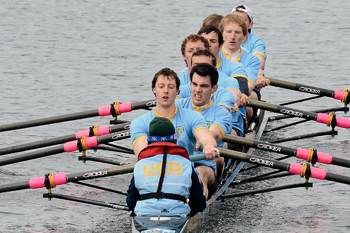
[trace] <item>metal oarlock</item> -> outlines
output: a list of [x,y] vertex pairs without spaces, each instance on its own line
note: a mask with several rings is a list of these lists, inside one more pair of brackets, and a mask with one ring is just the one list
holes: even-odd
[[115,118],[116,121],[119,114],[120,116],[121,114],[119,110],[119,103],[121,102],[112,102],[114,103],[110,104],[110,111],[111,115]]
[[[312,167],[314,167],[314,166],[318,160],[317,150],[315,149],[310,148],[310,154],[312,153],[311,157],[310,161],[307,162],[311,162]],[[311,151],[312,149],[312,152]]]
[[[49,173],[45,174],[44,184],[46,188],[47,189],[49,194],[53,193],[52,192],[51,189],[56,187],[56,186],[53,179],[54,174],[52,173]],[[51,201],[51,198],[48,198],[49,201]]]
[[333,139],[335,135],[336,135],[335,130],[335,128],[337,124],[336,115],[334,111],[332,114],[331,126],[331,130],[332,134],[331,135]]
[[[305,182],[306,184],[309,183],[309,179],[311,176],[311,172],[310,163],[303,163],[303,167],[300,175],[301,177],[305,177]],[[309,186],[305,186],[305,189],[308,190]]]

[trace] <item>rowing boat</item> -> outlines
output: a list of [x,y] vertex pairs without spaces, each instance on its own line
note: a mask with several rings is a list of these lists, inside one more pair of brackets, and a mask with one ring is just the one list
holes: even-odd
[[[214,194],[210,198],[207,202],[206,211],[198,213],[194,216],[169,217],[153,216],[148,217],[144,216],[131,216],[132,233],[181,233],[193,231],[200,223],[205,221],[205,217],[212,207],[212,203],[219,201],[220,197],[226,190],[244,166],[246,162],[240,161],[235,161],[231,159],[228,159],[222,177],[218,183],[218,187]],[[250,139],[259,140],[266,126],[268,119],[265,114],[265,110],[258,109],[257,116],[250,126],[249,129],[245,135],[245,137]],[[250,155],[254,152],[255,148],[242,148],[243,151]],[[262,96],[265,101],[268,101],[269,97],[268,92]]]
[[[350,185],[349,177],[328,172],[319,168],[311,168],[309,163],[304,165],[293,163],[289,164],[284,162],[255,156],[253,147],[266,150],[294,156],[305,159],[305,153],[312,164],[316,161],[322,163],[333,164],[350,168],[350,160],[333,157],[328,154],[316,152],[316,150],[295,149],[286,147],[272,145],[271,142],[258,142],[263,133],[268,120],[282,119],[282,117],[275,116],[267,118],[264,110],[285,114],[284,118],[289,117],[297,117],[312,120],[332,126],[332,131],[317,133],[317,136],[328,135],[336,135],[335,127],[350,128],[350,119],[335,116],[335,114],[325,114],[321,112],[348,111],[347,103],[349,105],[348,92],[341,90],[342,98],[339,91],[336,99],[341,99],[346,104],[343,108],[320,110],[312,112],[308,112],[285,107],[288,103],[277,105],[260,101],[251,101],[250,106],[258,108],[258,116],[251,126],[249,131],[244,138],[238,136],[240,142],[235,142],[233,136],[225,136],[223,141],[232,143],[250,148],[243,153],[225,149],[220,149],[220,154],[235,160],[227,165],[223,177],[218,184],[218,188],[208,201],[205,211],[194,216],[184,216],[175,218],[154,216],[150,217],[132,217],[132,224],[133,232],[192,232],[200,224],[205,221],[211,210],[216,206],[212,203],[229,198],[245,195],[270,191],[287,189],[283,186],[230,194],[225,193],[232,185],[243,181],[236,178],[246,162],[253,163],[259,166],[265,166],[283,171],[287,171],[291,174],[297,174],[307,178],[316,178]],[[121,194],[125,193],[91,184],[79,182],[85,180],[129,173],[133,171],[133,164],[120,163],[122,166],[72,174],[48,174],[43,177],[38,177],[15,183],[0,185],[0,193],[26,189],[46,188],[50,191],[44,194],[44,198],[55,198],[101,206],[116,209],[130,211],[125,205],[51,193],[53,187],[71,182],[90,187]],[[92,147],[96,149],[102,149],[100,143],[105,144],[109,142],[130,137],[128,129],[129,124],[124,122],[117,127],[109,127],[109,131],[102,128],[79,131],[76,135],[69,135],[50,140],[50,144],[70,140],[75,137],[79,137],[77,140],[67,142],[63,145],[12,157],[0,159],[0,166],[19,162],[63,152],[70,152],[76,150],[80,147]],[[0,153],[6,154],[15,151],[21,151],[45,146],[48,142],[46,140],[39,143],[33,143],[29,145],[20,145],[15,148],[6,148],[0,149]],[[124,112],[130,111],[138,106],[142,109],[154,106],[154,101],[130,103],[122,105]],[[99,134],[106,131],[111,135],[96,136],[84,139],[80,138],[85,132],[89,135],[95,131]],[[132,150],[114,145],[114,151],[133,154]],[[312,183],[304,182],[286,188],[305,187],[312,187]],[[30,127],[30,123],[36,126],[36,122],[23,122],[22,127]],[[243,142],[246,138],[254,139],[254,142]],[[266,94],[262,96],[265,101],[269,99]],[[105,162],[98,158],[94,158],[94,161]],[[83,161],[88,160],[88,156],[83,156]],[[305,136],[314,138],[315,134]],[[251,179],[260,180],[255,177],[248,177]],[[304,138],[305,134],[296,138]],[[269,133],[275,129],[269,129]],[[112,105],[118,107],[117,103]],[[70,119],[71,115],[65,117]],[[127,104],[128,108],[124,108]]]

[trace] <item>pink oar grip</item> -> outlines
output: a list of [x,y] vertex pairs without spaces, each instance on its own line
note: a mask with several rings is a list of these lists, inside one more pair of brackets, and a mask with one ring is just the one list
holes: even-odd
[[[336,117],[337,122],[337,126],[343,128],[350,128],[350,119],[340,117]],[[327,124],[329,120],[329,116],[328,114],[318,113],[317,116],[317,122]]]
[[[311,177],[314,178],[324,180],[326,177],[327,172],[325,170],[317,168],[311,167]],[[303,170],[303,165],[294,163],[291,163],[290,167],[289,172],[293,174],[301,175],[301,174]]]
[[109,105],[107,106],[103,106],[98,109],[99,116],[106,116],[111,115],[110,110],[111,106]]
[[[123,113],[132,111],[132,104],[129,102],[125,102],[127,103],[119,103],[118,106],[119,113]],[[111,110],[111,106],[109,105],[107,106],[103,106],[98,109],[98,112],[100,116],[104,116],[111,115],[110,110]]]
[[[332,155],[326,153],[318,152],[317,153],[318,158],[317,162],[325,164],[331,164],[333,157]],[[298,148],[296,157],[302,159],[306,160],[307,161],[309,157],[309,150],[301,148]]]
[[[65,152],[70,152],[78,150],[77,144],[77,140],[73,141],[71,141],[64,144],[64,148]],[[97,137],[95,136],[91,137],[89,137],[85,139],[85,143],[88,148],[94,147],[98,145]]]
[[93,137],[86,138],[86,139],[85,143],[88,148],[94,147],[99,145],[98,144],[97,137],[95,136]]
[[88,129],[86,130],[84,130],[76,132],[75,136],[77,140],[77,138],[80,138],[84,136],[88,137],[89,135],[90,130]]
[[120,114],[121,113],[129,112],[132,111],[132,104],[129,102],[125,102],[127,103],[120,103],[118,106]]
[[65,152],[72,152],[78,150],[77,144],[77,140],[73,141],[71,141],[64,144],[64,148]]
[[[41,188],[45,187],[44,180],[45,182],[45,177],[36,177],[38,178],[33,178],[29,180],[29,185],[31,189],[34,189]],[[65,184],[67,183],[66,174],[57,174],[53,176],[53,180],[55,185],[57,185],[55,186]]]
[[[109,128],[109,126],[101,126],[103,127],[98,127],[97,130],[98,136],[106,135],[110,133]],[[89,137],[90,130],[89,129],[87,130],[78,131],[75,135],[76,138],[80,138],[84,136]]]
[[344,92],[341,90],[335,90],[335,93],[334,98],[342,101],[344,98]]

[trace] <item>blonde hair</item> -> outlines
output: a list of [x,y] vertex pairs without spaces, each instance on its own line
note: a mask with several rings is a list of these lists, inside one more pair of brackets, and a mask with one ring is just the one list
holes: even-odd
[[229,23],[236,23],[241,27],[243,31],[243,35],[246,36],[248,33],[248,29],[244,19],[242,16],[235,14],[227,14],[221,21],[219,27],[220,31],[222,31],[223,33],[225,26]]

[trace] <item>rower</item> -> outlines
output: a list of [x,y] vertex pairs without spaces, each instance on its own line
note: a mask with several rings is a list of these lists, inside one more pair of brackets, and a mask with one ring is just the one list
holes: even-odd
[[209,44],[207,40],[201,36],[199,35],[193,34],[188,36],[182,41],[181,48],[182,57],[186,64],[186,69],[182,70],[178,77],[179,77],[181,85],[189,83],[188,76],[189,72],[188,74],[185,72],[188,72],[188,68],[190,67],[192,55],[195,52],[199,50],[209,49]]
[[[232,124],[233,130],[232,134],[236,136],[243,136],[243,119],[241,118],[239,113],[235,111],[240,103],[240,95],[241,97],[240,87],[237,79],[229,78],[225,73],[218,71],[219,76],[217,81],[218,89],[214,92],[212,100],[223,107],[232,112]],[[216,58],[213,53],[208,50],[199,50],[192,54],[191,63],[188,69],[191,73],[193,67],[198,64],[203,63],[207,63],[215,67],[216,67]],[[178,95],[180,98],[184,98],[191,97],[190,76],[187,71],[183,76],[187,78],[185,80],[189,82],[187,85],[180,85],[180,94]],[[233,96],[226,93],[221,89],[225,89],[232,92]]]
[[209,15],[203,20],[202,27],[209,26],[207,25],[212,25],[216,27],[219,27],[219,25],[223,17],[222,15],[216,14],[211,14]]
[[241,46],[245,49],[247,50],[254,55],[258,57],[261,63],[260,69],[258,74],[257,87],[259,89],[265,86],[268,81],[269,80],[265,78],[264,73],[266,58],[267,58],[266,53],[266,49],[265,42],[260,38],[251,32],[252,28],[254,24],[253,17],[253,13],[251,9],[245,5],[238,5],[233,8],[231,12],[233,14],[237,14],[243,17],[247,26],[248,30],[248,32],[246,40],[242,42]]
[[[243,136],[244,132],[243,118],[242,118],[240,113],[233,110],[237,108],[237,99],[240,105],[240,98],[241,94],[239,90],[239,85],[237,79],[228,77],[225,73],[218,71],[219,76],[218,83],[218,89],[214,93],[211,99],[214,103],[218,104],[228,110],[232,113],[232,129],[230,134],[236,136]],[[198,64],[203,63],[207,63],[215,67],[216,67],[216,58],[213,53],[207,50],[199,50],[192,54],[191,63],[188,70],[192,71],[192,67]],[[178,95],[180,98],[184,98],[191,97],[191,87],[188,85],[180,85],[180,94]],[[215,160],[217,169],[216,168],[216,173],[219,178],[223,170],[224,162],[224,158],[220,157]],[[233,96],[226,92],[230,92],[235,95]],[[234,145],[229,145],[230,148],[234,147]],[[189,82],[191,77],[188,77]],[[219,51],[217,49],[217,54]]]
[[247,74],[242,64],[235,62],[231,62],[225,59],[221,59],[220,55],[220,51],[224,42],[222,34],[220,30],[214,26],[210,25],[202,28],[197,33],[202,36],[208,40],[211,52],[215,55],[216,61],[216,67],[220,74],[221,72],[237,80],[239,84],[239,88],[240,92],[239,96],[235,95],[237,100],[241,100],[235,102],[241,107],[245,106],[248,99],[249,93],[247,78]]
[[175,105],[175,98],[179,91],[180,81],[176,73],[172,70],[168,68],[164,68],[156,73],[152,81],[152,90],[156,98],[157,103],[155,108],[149,112],[133,120],[130,127],[131,140],[135,155],[138,157],[140,151],[148,145],[147,137],[147,133],[149,130],[149,123],[156,117],[164,117],[169,119],[173,123],[178,135],[177,144],[185,148],[190,155],[194,153],[195,146],[197,139],[203,146],[203,152],[206,156],[207,159],[215,159],[215,153],[219,153],[219,151],[215,140],[207,128],[206,123],[201,114],[191,110],[179,108]]
[[[246,72],[248,76],[249,96],[250,99],[257,99],[257,97],[254,93],[252,96],[252,92],[256,85],[257,78],[261,63],[259,59],[255,56],[241,47],[242,42],[246,39],[248,32],[247,26],[245,22],[243,17],[235,14],[229,14],[224,17],[221,22],[219,27],[222,32],[224,41],[223,46],[220,52],[220,57],[234,62],[238,62],[242,64],[245,68]],[[252,118],[253,112],[252,108],[241,108],[243,116],[247,117],[247,123]]]
[[[253,96],[253,99],[261,99],[260,89],[264,87],[269,83],[269,79],[265,78],[264,72],[267,55],[266,57],[266,49],[265,42],[260,38],[251,32],[252,28],[254,24],[253,17],[253,13],[251,9],[245,5],[238,5],[233,8],[231,12],[233,14],[241,15],[244,19],[248,29],[248,33],[246,39],[242,42],[241,47],[245,49],[251,53],[259,58],[261,65],[258,74],[258,78],[256,82],[256,87],[251,94]],[[253,108],[253,118],[256,114],[256,109]]]
[[[184,108],[194,110],[198,112],[203,116],[207,123],[209,130],[218,144],[218,147],[223,147],[224,143],[221,141],[226,134],[231,134],[232,126],[231,122],[232,120],[231,114],[219,105],[215,103],[211,100],[211,96],[217,89],[218,73],[215,67],[207,63],[200,63],[192,68],[190,75],[191,81],[191,98],[188,98],[177,100],[177,104]],[[206,197],[209,198],[210,196],[216,188],[216,178],[215,176],[216,166],[214,158],[213,160],[204,160],[193,162],[199,174],[200,180],[202,181]]]
[[[150,123],[147,137],[148,145],[139,153],[138,161],[135,165],[133,175],[128,192],[127,199],[127,204],[129,208],[134,214],[144,216],[176,216],[193,215],[204,210],[206,206],[206,200],[203,192],[203,188],[193,167],[186,149],[180,146],[176,145],[176,131],[171,121],[166,118],[160,117],[155,117]],[[187,205],[187,198],[189,201]]]

